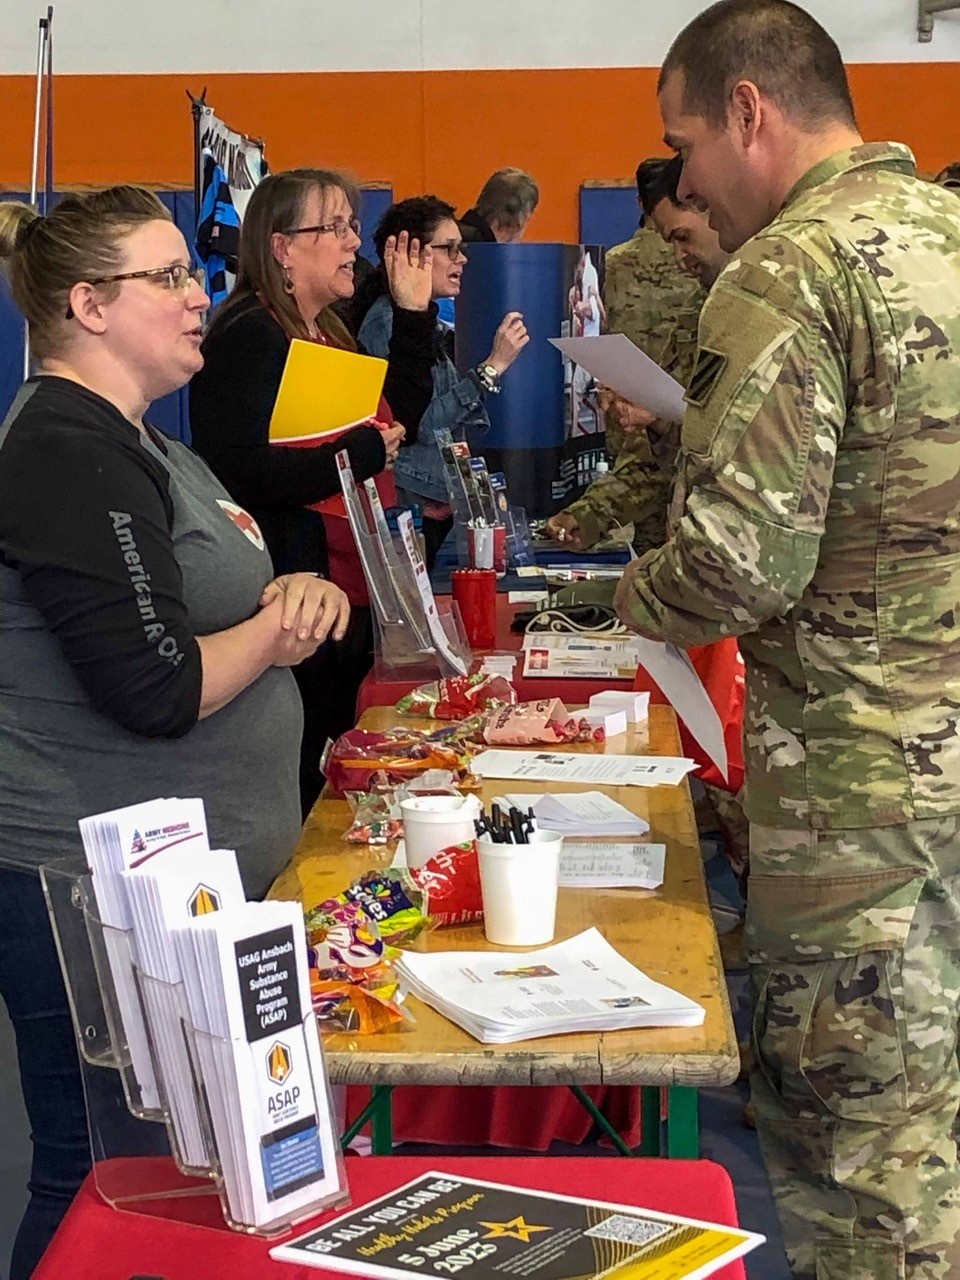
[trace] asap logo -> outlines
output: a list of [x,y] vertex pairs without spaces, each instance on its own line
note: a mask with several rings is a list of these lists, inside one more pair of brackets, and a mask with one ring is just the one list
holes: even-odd
[[275,1116],[297,1106],[301,1092],[300,1086],[285,1087],[293,1069],[292,1052],[288,1045],[278,1040],[273,1043],[266,1055],[266,1067],[269,1080],[278,1087],[276,1091],[268,1096],[267,1103],[268,1114]]
[[199,884],[188,899],[188,910],[191,917],[197,917],[219,911],[221,907],[220,895],[214,890],[203,884]]

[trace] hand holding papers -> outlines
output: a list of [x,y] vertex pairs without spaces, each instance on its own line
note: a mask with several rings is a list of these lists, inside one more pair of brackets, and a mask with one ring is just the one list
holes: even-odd
[[483,1043],[509,1043],[528,1038],[579,1031],[603,1031],[646,1026],[701,1026],[705,1015],[702,1005],[652,980],[623,958],[594,927],[562,943],[529,953],[465,952],[403,953],[395,965],[413,993]]
[[275,444],[293,444],[325,438],[335,438],[339,433],[376,417],[387,368],[387,361],[318,343],[295,339],[291,342],[269,427],[269,441]]
[[563,354],[587,371],[601,383],[631,402],[648,410],[659,418],[672,422],[681,422],[685,411],[684,388],[622,334],[609,334],[596,337],[549,339]]

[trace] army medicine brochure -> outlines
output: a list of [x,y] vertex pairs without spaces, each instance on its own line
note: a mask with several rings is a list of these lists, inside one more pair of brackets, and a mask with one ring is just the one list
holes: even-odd
[[441,1277],[462,1275],[463,1280],[588,1280],[592,1277],[615,1277],[619,1280],[699,1280],[763,1243],[764,1237],[733,1228],[661,1214],[654,1211],[430,1172],[269,1252],[274,1259],[345,1273],[408,1280],[413,1275]]

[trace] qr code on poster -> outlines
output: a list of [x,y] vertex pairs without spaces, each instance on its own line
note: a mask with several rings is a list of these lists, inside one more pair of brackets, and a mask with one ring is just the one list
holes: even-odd
[[640,1219],[624,1215],[612,1215],[599,1224],[585,1231],[584,1235],[640,1246],[645,1246],[673,1230],[673,1224]]

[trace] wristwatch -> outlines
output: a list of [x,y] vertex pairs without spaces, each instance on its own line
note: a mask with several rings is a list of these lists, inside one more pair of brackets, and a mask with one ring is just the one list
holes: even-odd
[[500,375],[494,367],[488,364],[481,364],[473,371],[482,390],[488,393],[495,394],[500,393]]

